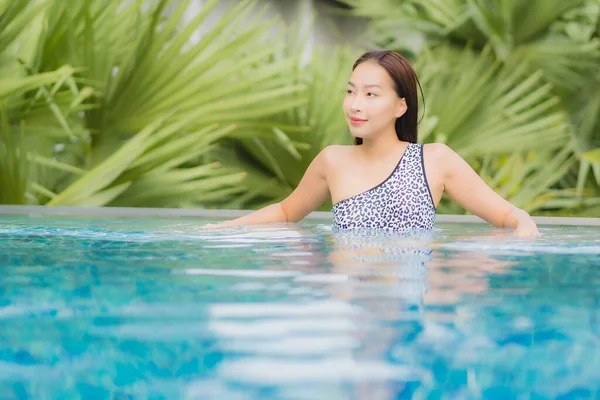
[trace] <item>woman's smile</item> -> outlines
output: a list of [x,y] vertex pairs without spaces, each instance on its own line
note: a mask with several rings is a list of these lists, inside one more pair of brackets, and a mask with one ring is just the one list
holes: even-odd
[[350,119],[350,123],[354,126],[360,126],[367,122],[367,120],[356,117],[351,116]]

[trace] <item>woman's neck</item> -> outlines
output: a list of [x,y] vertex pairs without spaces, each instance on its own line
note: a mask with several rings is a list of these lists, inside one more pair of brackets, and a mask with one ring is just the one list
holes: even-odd
[[364,156],[369,159],[376,160],[386,156],[391,152],[395,152],[398,147],[408,146],[408,143],[399,140],[394,131],[383,134],[377,135],[373,138],[363,139],[363,143],[359,147]]

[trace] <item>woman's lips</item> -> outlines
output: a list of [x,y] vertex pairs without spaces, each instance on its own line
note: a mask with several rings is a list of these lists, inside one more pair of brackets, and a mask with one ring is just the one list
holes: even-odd
[[354,117],[350,117],[350,121],[353,126],[359,126],[365,123],[367,120],[362,119]]

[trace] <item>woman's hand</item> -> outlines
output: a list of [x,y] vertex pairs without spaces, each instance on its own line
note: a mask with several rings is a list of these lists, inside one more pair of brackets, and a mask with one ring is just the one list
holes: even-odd
[[527,218],[523,218],[518,220],[514,235],[518,237],[533,237],[540,236],[541,234],[538,229],[537,226],[531,217]]
[[525,211],[519,208],[512,206],[510,211],[505,215],[503,222],[503,226],[509,227],[513,227],[515,229],[514,236],[521,237],[535,237],[540,235],[540,233],[535,222],[531,216]]

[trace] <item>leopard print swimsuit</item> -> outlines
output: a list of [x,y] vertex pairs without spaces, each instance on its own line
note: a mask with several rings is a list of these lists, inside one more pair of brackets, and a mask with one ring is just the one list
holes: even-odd
[[424,169],[423,144],[410,143],[390,176],[378,185],[362,193],[340,201],[335,204],[332,210],[335,229],[343,230],[354,229],[371,229],[393,231],[424,230],[432,230],[435,226],[435,216],[436,210]]

